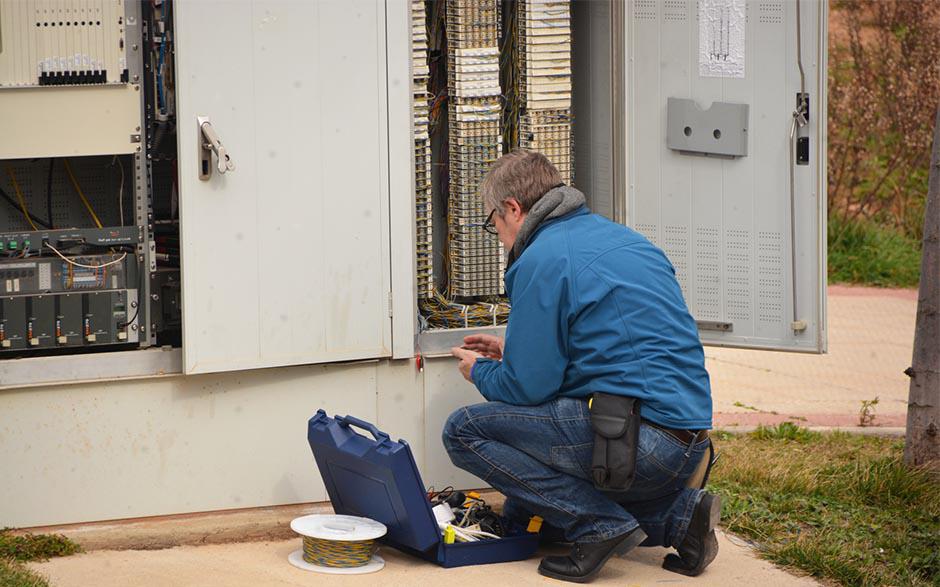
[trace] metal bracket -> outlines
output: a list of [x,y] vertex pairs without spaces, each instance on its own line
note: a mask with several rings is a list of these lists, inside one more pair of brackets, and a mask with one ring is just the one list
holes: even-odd
[[217,158],[217,168],[220,174],[224,174],[229,171],[234,171],[235,165],[214,129],[208,117],[197,116],[197,122],[198,128],[197,139],[199,143],[199,180],[206,181],[210,179],[212,172],[212,165],[211,158],[214,151]]
[[667,127],[666,142],[668,148],[683,154],[709,156],[725,158],[746,157],[748,153],[748,141],[747,132],[749,112],[749,104],[715,102],[706,110],[702,110],[694,100],[669,97],[667,101]]
[[733,332],[733,323],[728,322],[710,321],[696,321],[696,324],[699,330],[725,332]]

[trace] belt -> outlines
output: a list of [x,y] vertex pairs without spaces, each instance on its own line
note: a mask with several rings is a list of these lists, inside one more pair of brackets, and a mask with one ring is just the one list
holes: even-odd
[[708,430],[686,430],[670,429],[654,423],[648,420],[644,419],[643,422],[668,434],[683,444],[690,444],[694,439],[698,442],[705,440],[709,437]]

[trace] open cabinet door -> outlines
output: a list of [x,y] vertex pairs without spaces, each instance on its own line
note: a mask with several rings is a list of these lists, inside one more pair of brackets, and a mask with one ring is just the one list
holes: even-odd
[[[813,0],[628,0],[625,18],[627,62],[627,213],[629,224],[660,246],[672,261],[686,299],[706,344],[825,353],[826,141],[826,68],[827,2]],[[794,125],[794,113],[801,87],[808,96],[807,120]],[[796,43],[799,34],[804,75],[802,83]]]
[[[177,46],[178,141],[182,258],[184,372],[197,373],[388,356],[390,352],[387,96],[385,2],[373,0],[179,0],[174,3]],[[203,147],[216,137],[233,164],[221,172],[217,153],[206,156]]]

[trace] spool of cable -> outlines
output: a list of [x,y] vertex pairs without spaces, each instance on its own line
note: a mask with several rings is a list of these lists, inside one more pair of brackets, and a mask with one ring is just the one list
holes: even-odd
[[294,519],[291,523],[292,530],[303,537],[303,547],[291,553],[288,558],[292,565],[301,569],[330,574],[363,574],[375,572],[384,568],[385,561],[376,554],[378,546],[376,540],[386,534],[387,529],[383,524],[367,518],[342,515],[309,515]]

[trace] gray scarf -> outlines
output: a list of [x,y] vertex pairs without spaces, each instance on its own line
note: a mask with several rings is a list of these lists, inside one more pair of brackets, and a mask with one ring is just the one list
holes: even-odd
[[585,205],[586,201],[584,194],[573,187],[563,185],[547,191],[529,210],[517,235],[512,249],[509,253],[507,267],[511,265],[522,253],[532,235],[544,221],[560,217],[570,213]]

